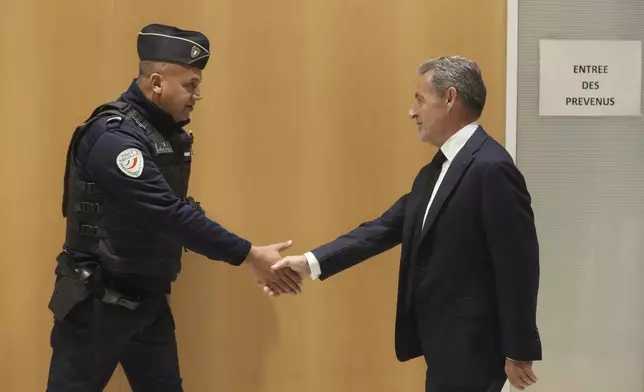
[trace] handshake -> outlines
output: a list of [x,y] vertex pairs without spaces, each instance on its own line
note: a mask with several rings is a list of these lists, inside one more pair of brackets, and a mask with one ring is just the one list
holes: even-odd
[[272,296],[276,296],[282,294],[296,294],[301,292],[301,286],[303,279],[310,275],[311,273],[308,261],[305,256],[290,256],[282,259],[280,252],[290,248],[292,241],[274,244],[265,246],[252,246],[247,257],[242,264],[250,268],[256,279],[259,286],[263,288],[264,292]]

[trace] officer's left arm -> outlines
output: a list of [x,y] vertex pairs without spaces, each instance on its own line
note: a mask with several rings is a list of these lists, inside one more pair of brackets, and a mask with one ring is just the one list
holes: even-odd
[[225,261],[234,265],[240,265],[247,257],[251,247],[249,241],[227,230],[181,199],[175,194],[152,159],[148,145],[125,130],[111,129],[104,132],[97,140],[88,155],[86,164],[87,172],[100,188],[109,193],[127,209],[140,218],[138,222],[194,251],[212,259]]

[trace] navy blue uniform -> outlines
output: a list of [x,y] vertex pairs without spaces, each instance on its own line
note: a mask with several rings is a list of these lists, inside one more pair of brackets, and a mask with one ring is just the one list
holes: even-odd
[[[106,126],[109,116],[99,120],[88,131],[79,144],[78,154],[75,158],[85,173],[87,181],[93,181],[141,218],[138,222],[144,224],[151,230],[160,232],[170,240],[178,242],[184,247],[211,259],[224,261],[234,265],[239,265],[244,261],[250,249],[250,242],[227,230],[182,200],[175,194],[151,159],[151,153],[155,147],[141,129],[122,122],[113,122]],[[177,124],[172,117],[153,104],[142,94],[134,81],[130,88],[119,98],[134,106],[159,129],[170,129],[176,132],[184,133],[180,126],[188,123]],[[116,164],[117,155],[129,148],[136,148],[142,152],[144,161],[143,172],[136,178],[125,175]],[[169,292],[169,281],[163,279],[143,278],[137,276],[129,279],[149,290]],[[86,141],[93,141],[91,149]],[[81,253],[78,257],[85,257]]]
[[[111,283],[121,292],[141,298],[141,306],[134,311],[123,307],[103,303],[99,300],[91,297],[76,305],[64,320],[56,320],[50,340],[54,351],[51,364],[48,392],[101,391],[111,376],[117,364],[121,363],[135,392],[142,391],[177,392],[181,390],[173,317],[165,297],[175,276],[143,276],[130,274],[111,276]],[[113,121],[107,116],[96,121],[79,141],[75,159],[81,180],[95,182],[99,188],[135,216],[138,224],[158,233],[164,237],[206,257],[238,265],[244,261],[251,247],[250,242],[227,230],[179,197],[175,193],[153,161],[154,144],[142,129],[121,121]],[[133,82],[120,99],[132,105],[157,129],[187,137],[180,124],[146,98]],[[117,165],[117,158],[121,152],[131,148],[140,150],[143,160],[143,169],[139,176],[129,176]],[[76,262],[92,260],[95,256],[68,249]]]

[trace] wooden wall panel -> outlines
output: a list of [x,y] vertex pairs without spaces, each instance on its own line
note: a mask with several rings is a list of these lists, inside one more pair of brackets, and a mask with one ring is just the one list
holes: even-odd
[[[53,320],[46,306],[52,288],[54,259],[64,237],[60,201],[66,144],[74,128],[100,102],[115,98],[136,75],[136,34],[143,25],[157,21],[202,30],[210,36],[213,55],[204,76],[204,99],[198,106],[190,126],[196,137],[194,176],[190,190],[214,219],[259,244],[294,239],[292,253],[302,253],[381,213],[410,187],[415,174],[435,151],[418,141],[414,124],[405,116],[413,100],[416,66],[429,57],[460,53],[480,63],[489,89],[488,104],[482,121],[492,135],[503,142],[505,75],[505,4],[504,0],[452,2],[412,0],[379,3],[366,0],[283,1],[233,0],[138,1],[4,0],[0,17],[0,72],[4,76],[0,109],[5,137],[1,166],[2,273],[0,280],[2,314],[0,391],[44,391],[50,351],[48,337]],[[247,271],[188,254],[174,294],[173,306],[178,327],[181,366],[187,391],[362,391],[421,390],[425,365],[420,359],[404,365],[396,361],[392,347],[399,248],[395,249],[326,282],[307,282],[302,296],[269,300],[255,286]],[[121,373],[117,373],[108,390],[129,391]]]

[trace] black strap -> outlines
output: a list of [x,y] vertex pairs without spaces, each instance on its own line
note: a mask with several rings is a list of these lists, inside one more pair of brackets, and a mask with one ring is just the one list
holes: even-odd
[[69,146],[67,151],[65,171],[63,188],[62,211],[63,217],[67,218],[68,196],[68,189],[71,166],[75,149],[75,147],[80,139],[95,121],[105,116],[126,117],[130,111],[131,105],[125,102],[119,101],[112,101],[104,104],[96,108],[92,113],[87,120],[77,127],[72,135]]
[[102,299],[102,303],[103,302],[114,305],[122,306],[127,308],[133,311],[137,309],[141,302],[136,299],[129,298],[111,289],[105,288],[105,293]]
[[103,113],[117,111],[122,115],[126,115],[131,107],[131,105],[126,102],[122,101],[113,101],[111,102],[105,103],[96,108],[85,122],[86,123],[95,118],[103,115]]

